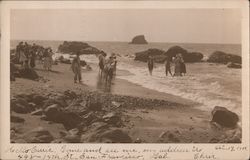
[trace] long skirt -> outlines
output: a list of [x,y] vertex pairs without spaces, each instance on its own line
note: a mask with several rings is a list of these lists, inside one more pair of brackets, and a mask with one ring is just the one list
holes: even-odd
[[52,66],[52,58],[48,57],[45,57],[44,62],[44,69],[50,70]]

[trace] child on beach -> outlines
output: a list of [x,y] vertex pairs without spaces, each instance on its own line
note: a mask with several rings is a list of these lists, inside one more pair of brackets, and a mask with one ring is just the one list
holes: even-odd
[[78,79],[79,83],[82,83],[81,78],[82,78],[81,75],[81,71],[80,56],[79,58],[80,54],[81,53],[77,52],[76,57],[73,59],[71,67],[74,74],[74,83],[78,83],[77,82]]

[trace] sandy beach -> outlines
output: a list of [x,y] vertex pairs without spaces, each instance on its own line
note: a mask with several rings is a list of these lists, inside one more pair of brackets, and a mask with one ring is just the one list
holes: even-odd
[[[241,132],[239,128],[223,128],[210,122],[212,118],[212,113],[202,110],[196,108],[197,103],[180,97],[148,89],[121,79],[116,78],[108,85],[98,77],[98,67],[94,64],[90,65],[92,70],[83,69],[82,74],[83,80],[83,84],[73,84],[73,74],[68,64],[59,63],[58,65],[53,65],[52,71],[44,71],[39,63],[35,70],[41,78],[37,81],[20,78],[16,78],[16,81],[11,82],[11,99],[18,97],[28,97],[34,94],[49,98],[58,97],[58,95],[65,95],[65,91],[73,92],[77,95],[81,96],[81,100],[87,97],[94,97],[101,100],[102,109],[93,111],[96,116],[103,117],[93,121],[88,124],[74,126],[69,128],[65,127],[65,123],[48,120],[43,119],[45,111],[42,107],[36,107],[35,111],[40,110],[40,114],[28,113],[19,113],[11,112],[11,116],[22,118],[21,122],[11,121],[11,132],[12,130],[11,141],[14,143],[20,143],[37,142],[25,137],[34,129],[40,126],[54,137],[48,142],[56,143],[67,142],[73,143],[98,142],[106,142],[104,139],[93,141],[91,139],[93,132],[100,135],[99,128],[105,131],[117,129],[122,130],[130,138],[121,142],[150,143],[213,143],[229,141],[232,142],[239,142],[239,137],[241,137]],[[119,115],[119,123],[104,120],[105,115],[109,115],[111,113]],[[77,134],[70,138],[67,138],[72,129],[77,130]],[[126,74],[126,71],[118,70],[117,75],[122,74]],[[82,108],[79,104],[76,111],[70,112],[79,112]],[[83,117],[90,114],[84,112]],[[72,98],[66,102],[73,102]]]

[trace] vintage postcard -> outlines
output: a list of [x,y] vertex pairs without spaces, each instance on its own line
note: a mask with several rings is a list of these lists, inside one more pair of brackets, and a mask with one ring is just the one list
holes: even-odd
[[243,160],[249,159],[249,1],[238,1],[53,1],[1,1],[1,159],[36,160],[83,160],[87,159],[106,160],[137,160],[165,159],[188,160],[230,160],[234,159]]

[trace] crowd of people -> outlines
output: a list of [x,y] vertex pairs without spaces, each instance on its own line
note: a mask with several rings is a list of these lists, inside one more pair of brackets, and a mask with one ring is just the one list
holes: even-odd
[[[168,76],[168,72],[171,76],[184,76],[186,73],[186,66],[184,62],[184,60],[182,56],[182,54],[177,54],[176,56],[171,58],[172,57],[167,56],[165,62],[165,72],[166,76]],[[148,63],[148,69],[151,76],[152,74],[152,73],[154,66],[154,61],[152,56],[150,55],[149,54]],[[171,62],[175,63],[174,64],[174,74],[172,74],[171,67]]]
[[20,42],[16,47],[16,58],[23,68],[35,68],[36,64],[36,60],[38,60],[44,64],[43,67],[47,70],[51,70],[52,68],[53,61],[52,57],[53,53],[51,47],[45,48],[43,46],[37,45],[34,42],[32,45],[27,43],[28,42]]
[[[35,68],[36,66],[36,61],[39,61],[43,63],[43,65],[44,69],[50,71],[52,68],[53,61],[52,57],[54,53],[53,53],[51,48],[50,47],[46,48],[42,46],[38,45],[34,43],[31,45],[26,42],[20,42],[16,47],[16,49],[15,56],[23,68]],[[101,52],[102,53],[98,54],[99,64],[99,74],[102,76],[103,73],[105,78],[106,76],[106,81],[112,79],[113,75],[117,74],[116,73],[116,71],[117,61],[116,56],[113,52],[107,59],[107,55],[105,52],[101,51]],[[186,67],[183,58],[181,54],[178,54],[174,57],[166,57],[165,64],[165,73],[167,77],[169,73],[172,76],[181,76],[185,75],[186,71]],[[74,82],[77,83],[77,81],[82,84],[81,67],[82,67],[80,57],[80,53],[78,52],[77,51],[76,55],[71,64],[71,68],[74,74]],[[148,69],[151,76],[153,71],[154,65],[154,59],[152,55],[149,55],[148,60]],[[172,73],[171,68],[171,63],[175,64],[174,65],[174,73]]]

